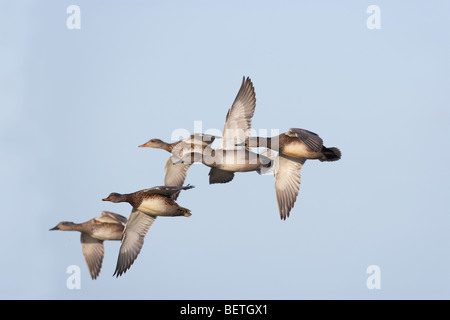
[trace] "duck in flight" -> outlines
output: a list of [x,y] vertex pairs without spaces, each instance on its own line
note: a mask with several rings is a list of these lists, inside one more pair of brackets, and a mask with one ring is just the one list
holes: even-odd
[[135,261],[140,252],[144,242],[144,238],[150,227],[158,216],[182,216],[187,217],[191,216],[191,211],[178,205],[173,198],[183,190],[187,190],[194,187],[187,184],[187,186],[159,186],[127,194],[111,193],[107,198],[101,199],[104,201],[110,201],[115,203],[122,202],[128,202],[132,207],[132,211],[123,231],[117,264],[114,274],[118,277],[127,271]]
[[273,166],[275,179],[275,187],[278,206],[281,219],[285,220],[289,216],[290,212],[293,207],[298,195],[301,177],[300,172],[306,160],[311,159],[315,159],[327,162],[341,160],[341,151],[335,147],[328,148],[323,145],[323,140],[315,133],[304,129],[292,128],[288,131],[277,136],[265,138],[259,137],[247,137],[245,143],[245,147],[265,147],[278,152],[278,156],[276,158]]
[[99,275],[103,260],[104,254],[104,248],[103,241],[108,240],[121,240],[124,227],[127,222],[126,218],[118,214],[106,211],[103,211],[100,216],[83,223],[65,222],[61,222],[50,230],[73,231],[77,231],[81,233],[81,241],[82,251],[92,279],[95,280]]
[[259,174],[263,169],[268,168],[272,165],[272,160],[268,157],[253,152],[241,145],[249,135],[251,127],[251,120],[255,112],[256,102],[255,92],[253,84],[249,77],[244,77],[239,91],[231,107],[228,111],[226,117],[221,142],[217,149],[207,148],[201,153],[197,152],[185,153],[177,163],[186,164],[191,164],[194,162],[200,162],[211,168],[209,172],[209,184],[222,183],[227,183],[233,179],[235,172],[244,172],[257,171]]
[[[172,143],[167,143],[159,139],[151,139],[144,144],[138,146],[141,147],[146,147],[163,149],[172,154],[167,160],[165,165],[164,186],[183,186],[187,172],[191,165],[191,163],[183,163],[179,160],[183,158],[184,155],[193,153],[198,154],[208,153],[207,150],[211,148],[211,145],[217,137],[217,136],[206,134],[194,133],[186,138]],[[175,201],[179,193],[172,195]]]

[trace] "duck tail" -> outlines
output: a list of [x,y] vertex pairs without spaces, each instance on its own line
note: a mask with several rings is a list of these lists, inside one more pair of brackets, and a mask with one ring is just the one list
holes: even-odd
[[323,146],[321,151],[324,157],[321,159],[319,160],[324,161],[336,161],[340,159],[341,159],[341,151],[337,148],[335,147],[327,148]]
[[192,214],[191,215],[191,210],[188,209],[180,206],[178,209],[178,211],[180,214],[180,216],[190,217]]

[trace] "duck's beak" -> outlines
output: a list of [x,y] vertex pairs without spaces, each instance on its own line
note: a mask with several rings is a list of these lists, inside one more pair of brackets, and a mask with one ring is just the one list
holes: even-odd
[[55,226],[54,228],[49,229],[49,231],[55,230],[59,230],[58,227],[59,226]]
[[108,197],[103,199],[101,200],[103,201],[110,201],[112,200]]
[[137,146],[139,147],[149,147],[148,142],[147,143]]

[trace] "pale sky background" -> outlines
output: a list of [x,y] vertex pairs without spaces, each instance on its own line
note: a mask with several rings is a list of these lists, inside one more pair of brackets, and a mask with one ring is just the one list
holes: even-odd
[[[450,149],[450,1],[249,1],[92,1],[2,1],[0,5],[0,210],[2,217],[0,299],[450,299],[449,165]],[[319,133],[326,146],[338,146],[344,156],[335,164],[309,160],[303,168],[301,190],[290,218],[281,222],[276,202],[273,176],[239,172],[230,184],[208,185],[208,168],[198,163],[189,170],[186,182],[197,187],[181,194],[177,203],[192,210],[192,217],[159,218],[148,232],[141,253],[129,271],[120,278],[113,277],[120,242],[106,242],[104,263],[98,280],[91,280],[82,253],[78,233],[47,231],[61,221],[85,222],[106,209],[129,217],[131,205],[101,202],[111,191],[126,193],[163,184],[164,164],[169,154],[162,150],[137,148],[152,137],[170,141],[174,129],[194,130],[194,121],[202,121],[203,130],[223,128],[226,113],[236,95],[244,75],[252,78],[258,100],[253,125],[256,130],[303,128]],[[66,8],[73,3],[81,7],[81,30],[66,29]],[[375,4],[381,8],[381,30],[368,30],[366,7]],[[81,289],[68,290],[66,268],[73,264],[81,267]],[[377,264],[381,271],[381,290],[368,290],[366,268]]]

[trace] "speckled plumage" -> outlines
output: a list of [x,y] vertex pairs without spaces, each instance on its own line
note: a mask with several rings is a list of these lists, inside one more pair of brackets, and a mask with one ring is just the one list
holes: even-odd
[[172,197],[177,194],[182,190],[187,190],[194,187],[187,184],[187,186],[159,186],[127,194],[112,193],[103,201],[122,202],[128,202],[133,208],[124,230],[116,268],[114,275],[119,276],[126,272],[134,262],[139,254],[143,245],[145,236],[151,226],[158,216],[182,216],[189,217],[191,214],[189,209],[179,206]]

